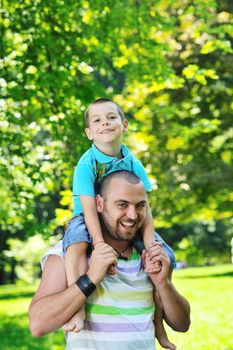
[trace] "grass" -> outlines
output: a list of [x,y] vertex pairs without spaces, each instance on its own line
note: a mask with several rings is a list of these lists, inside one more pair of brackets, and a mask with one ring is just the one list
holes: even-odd
[[[233,350],[232,334],[233,334],[233,283],[233,265],[229,265],[215,266],[209,267],[191,268],[174,271],[173,278],[174,283],[177,288],[189,301],[191,305],[191,326],[188,333],[176,333],[167,328],[170,340],[176,344],[178,350]],[[158,350],[162,349],[159,345]]]
[[65,350],[65,341],[63,332],[61,330],[38,339],[31,336],[28,327],[28,317],[27,312],[29,304],[33,296],[35,290],[35,286],[30,286],[20,287],[12,285],[5,285],[0,287],[0,317],[1,321],[0,326],[0,349],[9,350]]
[[[233,265],[218,266],[198,268],[191,268],[174,271],[173,280],[177,288],[189,301],[191,305],[192,315],[192,324],[188,333],[178,333],[168,330],[170,340],[177,345],[177,350],[233,350],[232,338],[233,330],[232,324],[233,314],[232,306],[233,278]],[[64,350],[65,346],[64,334],[61,330],[54,333],[38,339],[32,337],[28,329],[28,323],[27,310],[36,286],[19,287],[19,286],[6,285],[0,287],[0,348],[6,350]],[[157,349],[162,349],[158,344]]]

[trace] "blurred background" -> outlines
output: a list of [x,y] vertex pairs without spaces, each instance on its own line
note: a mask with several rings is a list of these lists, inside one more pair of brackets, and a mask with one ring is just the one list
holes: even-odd
[[123,141],[143,163],[153,184],[154,189],[149,198],[157,230],[175,251],[179,269],[174,272],[174,283],[189,300],[192,308],[192,325],[188,334],[168,333],[179,349],[232,350],[232,304],[233,270],[231,260],[232,229],[233,170],[232,166],[233,56],[232,42],[233,32],[233,2],[217,0],[121,0],[81,0],[77,1],[59,0],[2,0],[0,10],[1,37],[0,42],[0,213],[0,329],[2,349],[13,350],[42,349],[63,350],[65,342],[62,330],[38,340],[34,338],[28,332],[27,308],[40,278],[40,257],[48,248],[62,237],[64,223],[72,216],[72,177],[75,166],[80,157],[90,145],[84,134],[83,115],[88,104],[98,97],[112,98],[121,105],[129,122],[129,132]]

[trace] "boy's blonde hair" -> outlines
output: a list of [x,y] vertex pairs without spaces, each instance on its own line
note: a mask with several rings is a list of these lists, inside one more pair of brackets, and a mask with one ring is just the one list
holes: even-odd
[[118,114],[119,114],[123,122],[125,118],[124,115],[124,113],[122,109],[117,103],[110,99],[104,98],[99,98],[95,100],[88,106],[88,107],[86,111],[85,110],[84,119],[85,127],[89,128],[89,111],[90,107],[96,104],[104,103],[109,102],[110,102],[116,105]]

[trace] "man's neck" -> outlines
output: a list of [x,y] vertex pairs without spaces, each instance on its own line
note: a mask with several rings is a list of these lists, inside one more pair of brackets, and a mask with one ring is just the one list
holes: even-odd
[[133,250],[133,246],[132,241],[123,241],[114,239],[108,236],[107,237],[105,236],[104,238],[106,243],[110,245],[116,252],[118,255],[118,257],[124,257],[128,259],[131,257]]

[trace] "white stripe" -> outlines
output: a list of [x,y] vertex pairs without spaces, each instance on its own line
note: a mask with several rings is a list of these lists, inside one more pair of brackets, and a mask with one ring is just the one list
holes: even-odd
[[83,330],[78,333],[73,332],[69,332],[67,335],[67,341],[68,343],[75,340],[75,343],[77,340],[77,344],[79,339],[90,339],[94,341],[103,341],[120,342],[125,341],[129,342],[142,340],[147,339],[154,338],[154,330],[152,329],[153,330],[149,330],[141,332],[128,332],[124,334],[125,333],[119,332],[108,332],[110,333],[105,332],[104,334],[100,332],[94,332],[86,330]]
[[92,321],[101,323],[104,322],[109,324],[118,322],[127,324],[130,323],[138,323],[149,322],[150,318],[151,320],[151,315],[149,314],[148,313],[146,318],[145,315],[129,315],[122,317],[122,315],[119,316],[109,315],[95,314],[92,318],[90,313],[88,315],[87,319],[90,320],[94,320]]

